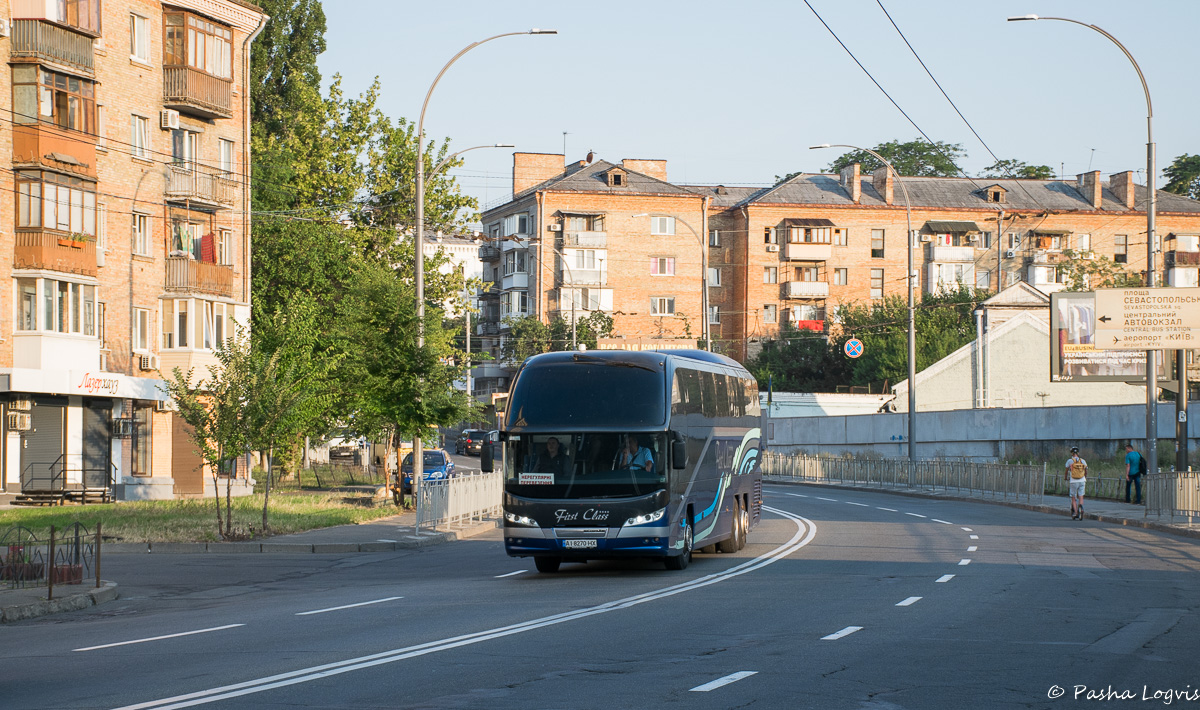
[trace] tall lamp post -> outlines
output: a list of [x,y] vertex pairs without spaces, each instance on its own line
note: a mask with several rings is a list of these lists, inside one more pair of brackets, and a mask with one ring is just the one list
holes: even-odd
[[[702,335],[705,345],[705,350],[712,351],[710,336],[709,317],[708,279],[707,268],[707,244],[700,234],[685,220],[675,215],[664,213],[639,213],[631,216],[635,218],[642,217],[669,217],[683,224],[697,239],[701,250],[702,284]],[[705,213],[708,208],[705,206]]]
[[[571,311],[571,348],[574,352],[577,348],[576,323],[576,294],[575,290],[577,283],[573,276],[573,272],[564,253],[552,244],[546,244],[539,239],[539,242],[550,248],[560,258],[563,265],[567,272],[572,288]],[[559,303],[561,308],[561,287],[560,292]]]
[[[1088,28],[1102,35],[1113,43],[1122,51],[1137,73],[1144,92],[1147,110],[1147,183],[1148,196],[1147,207],[1147,287],[1155,287],[1155,226],[1157,197],[1156,180],[1156,149],[1152,130],[1153,113],[1151,97],[1144,75],[1135,59],[1125,46],[1112,35],[1098,26],[1067,18],[1041,16],[1033,14],[1006,18],[1009,22],[1018,21],[1050,20],[1068,22]],[[1157,472],[1157,372],[1156,351],[1149,349],[1146,353],[1146,422],[1147,437],[1146,455],[1148,472]],[[1176,425],[1180,444],[1178,448],[1176,466],[1177,470],[1187,470],[1186,405],[1186,376],[1185,352],[1181,350],[1177,352],[1180,390],[1177,400],[1177,407],[1182,404],[1185,421]]]
[[[527,31],[498,34],[468,45],[451,58],[441,69],[428,89],[422,105],[417,128],[418,144],[416,174],[416,215],[414,228],[415,274],[415,293],[417,324],[417,348],[424,349],[424,319],[425,315],[423,242],[424,226],[424,196],[425,182],[424,165],[425,157],[423,123],[431,95],[444,74],[458,59],[471,50],[485,43],[507,36],[524,35],[557,34],[557,30],[544,30],[535,28]],[[421,431],[416,431],[413,437],[413,488],[418,507],[420,498],[416,495],[423,477],[423,449]],[[417,519],[419,525],[421,520],[419,509]]]
[[810,149],[843,148],[867,152],[885,165],[900,186],[905,200],[907,228],[907,294],[908,316],[907,340],[908,358],[908,457],[910,461],[916,461],[915,442],[916,384],[916,341],[914,287],[915,270],[914,257],[914,234],[912,227],[910,198],[906,186],[891,163],[873,150],[846,144],[822,144],[809,147]]

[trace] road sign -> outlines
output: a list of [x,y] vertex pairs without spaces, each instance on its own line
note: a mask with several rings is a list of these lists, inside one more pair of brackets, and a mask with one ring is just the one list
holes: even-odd
[[1095,291],[1095,347],[1104,350],[1174,350],[1200,347],[1200,288],[1130,288],[1126,289],[1101,289]]
[[847,356],[851,358],[859,358],[863,353],[864,347],[862,342],[855,338],[851,338],[844,344],[844,351]]

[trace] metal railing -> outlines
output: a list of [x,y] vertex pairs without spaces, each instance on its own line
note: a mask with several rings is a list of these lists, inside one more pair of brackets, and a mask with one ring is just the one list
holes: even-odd
[[187,199],[228,206],[233,205],[236,199],[237,181],[230,173],[194,164],[173,164],[168,166],[168,180],[165,193],[166,197],[177,200]]
[[1143,492],[1146,509],[1145,515],[1155,514],[1160,517],[1165,514],[1170,516],[1173,520],[1176,516],[1187,517],[1190,526],[1193,518],[1200,517],[1200,472],[1188,471],[1186,472],[1163,472],[1143,475]]
[[59,529],[51,525],[49,537],[40,540],[29,528],[21,526],[10,528],[0,535],[0,588],[16,588],[47,587],[47,599],[53,599],[54,587],[66,584],[77,585],[94,578],[96,587],[100,587],[101,524],[97,522],[95,534],[78,522]]
[[417,487],[420,500],[417,506],[417,527],[457,524],[472,521],[479,521],[500,515],[502,500],[502,481],[500,472],[464,475],[441,481],[424,481]]
[[797,480],[811,482],[846,483],[871,487],[941,491],[1007,500],[1042,501],[1045,484],[1045,465],[1002,464],[961,461],[926,460],[921,461],[826,458],[786,453],[764,452],[761,466],[764,476],[771,479]]
[[166,275],[164,287],[166,291],[196,292],[222,296],[231,297],[233,292],[233,272],[231,266],[194,260],[188,256],[168,256],[166,260]]
[[[1094,498],[1120,500],[1124,500],[1126,480],[1124,476],[1108,477],[1089,474],[1086,478],[1085,498]],[[1068,495],[1069,481],[1062,474],[1062,470],[1058,469],[1057,475],[1048,475],[1046,482],[1046,495]]]
[[213,118],[228,118],[232,116],[232,82],[200,71],[189,66],[164,66],[164,104]]
[[65,63],[90,74],[94,69],[94,42],[91,36],[84,35],[45,21],[30,19],[13,20],[12,56],[17,57],[42,59]]

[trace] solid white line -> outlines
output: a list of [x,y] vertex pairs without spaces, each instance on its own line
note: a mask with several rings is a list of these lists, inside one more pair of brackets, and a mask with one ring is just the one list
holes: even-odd
[[797,497],[806,498],[810,496],[808,496],[803,494],[789,493],[785,493],[785,495],[787,495]]
[[944,583],[949,581],[957,575],[950,574],[946,574],[936,580],[935,579],[936,583]]
[[397,543],[397,541],[396,540],[386,539],[379,539],[376,541],[386,543]]
[[858,626],[849,626],[835,633],[822,637],[821,640],[837,640],[861,630],[864,627]]
[[500,575],[495,576],[496,579],[509,577],[525,573],[529,570],[520,570],[512,572],[506,574]]
[[965,566],[970,564],[972,560],[968,559],[963,559],[957,564],[960,566]]
[[672,586],[593,606],[505,626],[297,670],[214,688],[122,707],[116,710],[141,710],[152,708],[171,710],[211,703],[320,679],[504,637],[610,612],[629,608],[722,582],[765,567],[787,557],[815,539],[816,527],[812,521],[789,512],[764,505],[764,510],[796,522],[798,530],[791,539],[766,553],[723,571]]
[[848,504],[856,506],[865,507],[871,507],[867,504],[864,504],[855,502],[847,501]]
[[818,496],[817,498],[820,500],[832,502],[839,502],[835,499],[832,499]]
[[908,512],[904,514],[907,515],[920,518],[927,518],[927,516],[919,514]]
[[311,615],[346,609],[370,605],[402,599],[404,597],[398,596],[346,605],[298,613],[294,614],[298,616],[305,615]]
[[915,595],[914,597],[910,597],[896,604],[895,606],[900,607],[904,607],[909,606],[923,598]]
[[890,512],[899,512],[895,509],[888,508],[882,507],[878,507],[877,505],[877,509]]
[[973,540],[978,540],[980,536],[973,534],[968,537]]
[[968,527],[961,527],[962,530],[968,532],[972,532],[972,529]]
[[930,519],[934,522],[950,525],[954,524],[947,521],[946,521],[938,519]]
[[969,546],[967,549],[968,552],[973,552],[977,551],[978,547],[976,546]]
[[192,631],[147,638],[95,646],[74,649],[74,651],[79,652],[95,650],[120,646],[149,642],[191,635],[211,632],[244,626],[244,624],[232,624],[222,626]]
[[708,692],[715,689],[757,674],[757,671],[740,671],[699,686],[693,688],[688,692]]

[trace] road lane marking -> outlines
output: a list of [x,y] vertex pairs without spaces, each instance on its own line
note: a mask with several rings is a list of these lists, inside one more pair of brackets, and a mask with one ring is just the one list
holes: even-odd
[[957,564],[960,566],[965,566],[970,564],[972,560],[968,559],[961,559],[959,563]]
[[905,515],[907,515],[920,518],[927,518],[927,516],[919,514],[908,512],[905,513]]
[[952,525],[954,524],[947,521],[946,521],[938,519],[930,519],[934,522],[935,522],[943,524]]
[[791,493],[785,493],[785,495],[797,497],[807,498],[808,496],[803,494]]
[[878,507],[877,505],[877,509],[890,512],[899,512],[895,509],[893,509],[882,507]]
[[837,640],[863,629],[865,627],[857,626],[848,626],[841,630],[832,634],[822,637],[821,640]]
[[971,528],[967,527],[961,527],[962,530],[968,532],[973,532]]
[[835,499],[832,499],[818,496],[817,499],[825,501],[834,502],[839,502]]
[[689,692],[708,692],[715,689],[738,681],[759,673],[756,671],[740,671],[699,686],[691,688]]
[[294,614],[298,616],[307,615],[311,615],[352,608],[359,607],[403,599],[402,595],[358,603],[298,613]]
[[896,604],[895,606],[900,607],[904,607],[909,606],[922,599],[922,597],[918,596],[914,596],[906,599]]
[[957,575],[951,574],[946,574],[937,579],[935,583],[943,583],[948,582]]
[[140,639],[114,643],[74,649],[74,651],[79,652],[89,651],[162,640],[217,631],[244,626],[246,624],[232,624],[222,626],[192,631]]
[[525,573],[529,570],[520,570],[504,574],[495,576],[496,579],[509,577]]
[[973,540],[978,540],[979,538],[979,536],[975,534],[973,534],[968,537]]
[[867,504],[864,504],[855,502],[847,501],[848,504],[863,507],[871,507]]
[[325,679],[329,677],[505,637],[614,611],[623,610],[722,582],[760,569],[787,557],[815,540],[816,526],[811,520],[770,506],[761,509],[797,523],[797,532],[786,542],[763,554],[723,571],[671,586],[593,606],[505,626],[362,656],[190,693],[125,706],[116,710],[176,710],[197,705],[212,703],[293,685]]
[[976,546],[969,546],[967,549],[968,552],[973,552],[977,551],[978,547]]
[[377,542],[388,543],[396,543],[399,541],[388,539],[378,539]]

